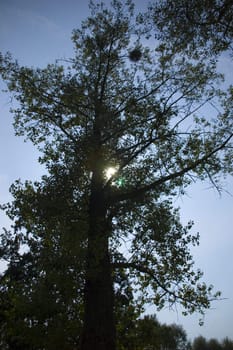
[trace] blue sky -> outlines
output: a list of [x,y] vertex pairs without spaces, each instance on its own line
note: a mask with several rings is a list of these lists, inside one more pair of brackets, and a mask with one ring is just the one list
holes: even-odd
[[[215,302],[212,309],[207,312],[205,319],[205,324],[202,328],[198,324],[199,314],[191,317],[182,317],[180,310],[166,310],[156,314],[161,322],[182,324],[191,339],[201,334],[207,338],[215,338],[222,339],[227,336],[233,339],[233,285],[232,262],[233,240],[233,181],[231,177],[224,181],[226,190],[220,198],[218,193],[209,187],[208,183],[198,183],[189,188],[188,195],[177,201],[177,205],[181,207],[181,215],[184,223],[191,219],[195,220],[194,232],[198,231],[201,235],[201,244],[193,252],[196,265],[204,271],[205,281],[214,285],[217,290],[221,290],[226,299],[220,302]],[[20,64],[32,66],[44,66],[58,58],[72,57],[72,43],[70,39],[72,29],[79,26],[81,19],[85,18],[88,13],[88,2],[83,0],[68,0],[64,1],[46,0],[35,1],[31,0],[0,0],[0,51],[10,51]],[[24,143],[22,139],[14,136],[14,131],[12,125],[12,117],[9,113],[10,104],[8,95],[1,93],[0,98],[0,203],[7,202],[10,198],[8,188],[17,178],[34,180],[40,178],[44,171],[37,161],[38,154],[33,145],[29,143]],[[228,56],[224,56],[220,63],[221,70],[225,73],[228,82],[232,81],[233,61]],[[0,217],[0,226],[8,225],[7,219],[1,212]],[[139,7],[142,2],[138,0],[135,4]],[[148,312],[156,312],[151,307]]]

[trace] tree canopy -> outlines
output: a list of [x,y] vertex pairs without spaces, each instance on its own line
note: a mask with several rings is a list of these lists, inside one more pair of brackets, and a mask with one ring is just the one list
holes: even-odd
[[201,50],[205,55],[213,56],[229,49],[232,55],[233,32],[233,8],[232,1],[228,0],[216,0],[212,1],[208,0],[201,1],[199,0],[195,0],[191,2],[187,0],[184,1],[180,0],[174,2],[172,0],[151,2],[149,16],[151,18],[152,22],[159,29],[157,35],[164,40],[168,41],[179,50],[187,49],[190,54],[200,54]]
[[[122,327],[130,329],[130,322],[138,317],[146,305],[152,303],[159,309],[178,302],[183,306],[184,314],[198,312],[202,314],[220,294],[202,281],[202,272],[194,267],[190,246],[199,244],[199,236],[190,231],[193,224],[190,220],[185,226],[180,221],[179,210],[173,206],[175,196],[184,193],[192,181],[209,179],[217,188],[220,176],[232,173],[232,89],[222,93],[218,87],[222,78],[216,71],[216,60],[207,57],[182,55],[164,41],[147,42],[148,28],[140,16],[133,16],[133,3],[114,0],[109,8],[103,4],[90,3],[91,16],[72,32],[75,57],[39,68],[21,66],[8,53],[0,55],[0,72],[16,102],[12,107],[16,134],[30,140],[41,152],[40,162],[46,166],[47,172],[39,182],[13,183],[11,190],[14,200],[2,207],[13,222],[12,231],[3,230],[0,256],[8,262],[8,267],[1,277],[1,321],[1,340],[6,349],[55,349],[59,346],[68,349],[115,349]],[[209,103],[218,103],[219,109],[207,116],[205,106]]]

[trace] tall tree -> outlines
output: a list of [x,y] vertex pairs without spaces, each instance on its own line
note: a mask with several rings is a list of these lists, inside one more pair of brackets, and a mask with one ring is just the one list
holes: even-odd
[[[167,302],[171,305],[180,301],[186,313],[198,311],[202,313],[220,293],[213,294],[212,288],[200,281],[202,275],[199,270],[195,271],[189,246],[198,244],[198,237],[190,234],[191,222],[183,227],[180,222],[178,209],[173,209],[173,197],[182,192],[196,178],[208,178],[217,186],[218,176],[232,171],[232,113],[223,94],[219,94],[215,84],[221,79],[216,72],[216,66],[214,60],[194,59],[169,49],[162,43],[157,43],[156,49],[147,47],[141,22],[134,18],[132,1],[123,2],[114,0],[109,9],[103,4],[90,3],[91,15],[72,35],[76,55],[62,64],[50,64],[44,69],[22,67],[7,54],[0,56],[0,71],[17,103],[14,109],[16,135],[23,135],[39,148],[42,153],[40,162],[46,165],[48,173],[40,183],[13,186],[14,203],[5,207],[8,214],[15,222],[13,236],[9,241],[4,232],[2,254],[10,260],[9,268],[3,277],[5,291],[9,292],[7,273],[14,279],[10,269],[26,258],[28,254],[20,249],[25,243],[38,259],[35,277],[25,283],[26,290],[24,294],[36,300],[36,293],[47,294],[43,283],[51,283],[55,310],[41,316],[41,324],[45,328],[61,314],[63,304],[66,308],[66,317],[71,320],[67,313],[80,303],[80,310],[73,311],[80,317],[82,334],[79,340],[81,350],[116,349],[116,328],[117,304],[123,308],[122,295],[132,294],[139,305],[153,302],[160,310]],[[211,119],[204,115],[203,104],[220,96],[222,100],[220,112]],[[19,314],[18,316],[27,330],[40,323],[38,313],[33,320]],[[62,270],[69,275],[70,286],[74,288],[70,295],[62,280]],[[30,285],[39,282],[40,289]],[[129,281],[133,287],[133,292],[128,286]],[[72,293],[80,293],[76,299]]]

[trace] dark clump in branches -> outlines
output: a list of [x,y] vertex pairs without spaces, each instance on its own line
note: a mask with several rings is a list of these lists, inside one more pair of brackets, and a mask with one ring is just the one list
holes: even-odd
[[138,62],[141,58],[142,57],[142,53],[140,49],[139,48],[135,48],[135,49],[129,52],[129,59],[133,62]]

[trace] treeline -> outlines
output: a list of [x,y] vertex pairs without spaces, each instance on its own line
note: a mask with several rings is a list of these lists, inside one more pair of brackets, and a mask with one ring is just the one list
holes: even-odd
[[[208,340],[202,336],[195,337],[193,341],[189,340],[186,332],[182,326],[174,324],[169,325],[160,323],[157,319],[155,315],[150,316],[146,316],[143,318],[136,321],[135,326],[131,328],[131,343],[130,340],[130,335],[128,334],[121,335],[121,339],[119,349],[122,350],[130,349],[135,350],[233,350],[233,340],[226,338],[220,341],[213,338]],[[127,343],[127,344],[123,342],[123,338]]]
[[118,329],[118,349],[121,350],[168,350],[172,349],[177,350],[185,350],[191,348],[191,344],[187,339],[187,335],[185,331],[182,326],[174,324],[169,325],[165,324],[161,324],[157,319],[155,315],[151,315],[134,321],[129,328],[127,333],[127,327],[121,328],[121,335]]
[[228,338],[223,339],[222,341],[218,341],[217,339],[213,338],[208,340],[202,336],[199,336],[193,340],[192,346],[192,350],[233,350],[233,340],[231,340]]

